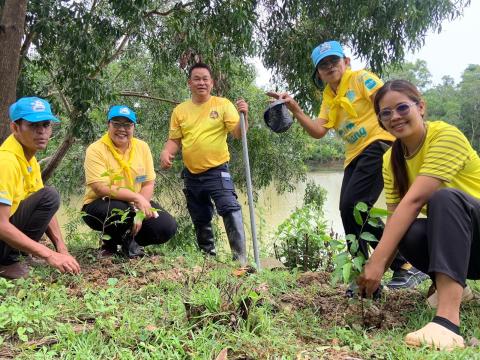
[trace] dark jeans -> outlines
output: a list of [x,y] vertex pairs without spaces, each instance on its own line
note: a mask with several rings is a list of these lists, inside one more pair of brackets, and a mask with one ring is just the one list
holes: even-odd
[[[52,218],[57,211],[60,205],[60,197],[55,188],[46,186],[28,197],[25,200],[21,201],[17,210],[10,219],[10,222],[20,231],[33,240],[39,241],[44,234]],[[4,242],[0,240],[0,264],[7,265],[17,261],[20,254],[19,250],[13,248]]]
[[[99,198],[92,202],[83,206],[82,211],[88,214],[82,218],[88,226],[94,230],[100,231],[104,230],[105,233],[111,237],[111,243],[122,244],[122,238],[132,227],[135,214],[130,204],[124,201],[106,198]],[[144,246],[154,244],[161,244],[166,242],[175,235],[177,228],[177,224],[175,220],[169,213],[162,209],[158,203],[151,201],[152,208],[161,209],[157,211],[159,216],[156,218],[145,219],[139,232],[135,238],[138,244]],[[117,222],[121,219],[121,215],[112,213],[115,208],[124,211],[130,211],[124,222]]]
[[420,218],[415,220],[399,244],[400,251],[411,264],[423,272],[429,274],[434,281],[433,273],[439,272],[447,275],[465,287],[467,279],[480,279],[480,200],[472,197],[459,190],[444,188],[435,192],[428,203],[427,218]]
[[199,174],[192,174],[186,169],[183,170],[182,175],[185,187],[183,191],[185,195],[187,203],[187,207],[193,223],[197,225],[203,225],[211,222],[214,212],[213,201],[219,215],[223,216],[234,211],[241,210],[241,207],[237,200],[237,195],[235,192],[234,185],[229,172],[227,163],[211,169]]
[[[367,223],[362,230],[362,226],[356,223],[353,213],[355,205],[359,202],[364,202],[371,208],[377,200],[383,188],[383,180],[382,171],[383,155],[388,148],[388,144],[380,141],[376,141],[370,145],[345,168],[340,197],[340,211],[344,229],[346,234],[354,234],[358,239],[361,232],[371,232],[379,241],[383,233],[383,227],[373,227]],[[398,253],[390,267],[395,271],[399,269],[407,261]],[[368,258],[368,242],[360,238],[359,242],[360,250],[365,257]],[[370,242],[371,247],[375,247],[377,243]]]

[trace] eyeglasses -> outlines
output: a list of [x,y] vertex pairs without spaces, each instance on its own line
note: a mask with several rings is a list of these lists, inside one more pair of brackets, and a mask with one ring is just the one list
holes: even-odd
[[397,105],[394,109],[384,109],[379,112],[378,115],[379,120],[383,123],[389,123],[393,117],[395,111],[398,115],[403,116],[405,116],[409,114],[411,106],[417,105],[419,103],[415,102],[410,102],[412,103],[401,103]]
[[321,70],[325,70],[330,68],[331,67],[335,66],[340,62],[341,58],[337,56],[333,56],[333,57],[323,60],[317,65],[317,68]]
[[132,122],[124,122],[126,123],[120,122],[116,122],[112,121],[110,122],[115,129],[120,129],[122,128],[127,129],[131,129],[134,125],[134,123]]

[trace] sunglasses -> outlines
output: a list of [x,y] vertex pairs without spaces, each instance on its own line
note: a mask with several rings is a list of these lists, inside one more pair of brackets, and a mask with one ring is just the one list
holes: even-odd
[[418,102],[412,102],[410,103],[401,103],[397,105],[394,109],[384,109],[379,112],[378,115],[379,120],[383,123],[389,123],[393,117],[395,111],[398,115],[403,116],[405,116],[409,114],[411,106],[418,105]]
[[124,128],[125,129],[130,129],[134,126],[133,122],[127,122],[123,123],[121,122],[117,122],[111,121],[112,126],[116,129]]
[[338,65],[341,59],[341,57],[335,56],[332,57],[321,61],[317,66],[318,69],[323,70],[329,69],[331,67]]

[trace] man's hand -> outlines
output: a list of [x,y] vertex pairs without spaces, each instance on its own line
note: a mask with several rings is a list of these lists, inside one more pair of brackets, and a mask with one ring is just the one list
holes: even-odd
[[373,261],[370,258],[365,265],[363,271],[360,275],[357,280],[357,284],[359,285],[360,296],[365,295],[370,298],[380,285],[381,280],[384,273],[385,265],[377,261]]
[[67,273],[78,274],[81,270],[79,265],[75,258],[68,254],[63,254],[52,251],[50,255],[45,258],[45,260],[50,266],[54,267],[63,273]]
[[297,112],[303,112],[299,105],[294,99],[294,98],[287,93],[281,93],[269,91],[270,92],[266,92],[266,95],[274,98],[278,100],[284,100],[287,107],[291,112],[295,114]]
[[238,111],[240,113],[244,113],[246,117],[248,114],[248,105],[246,101],[243,99],[241,98],[236,101],[237,112]]
[[160,165],[162,169],[169,169],[172,167],[173,161],[175,156],[166,150],[164,150],[161,152],[160,159]]

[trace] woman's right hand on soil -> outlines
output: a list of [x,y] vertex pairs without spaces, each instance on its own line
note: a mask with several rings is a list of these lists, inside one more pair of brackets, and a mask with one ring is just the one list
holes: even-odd
[[359,291],[361,296],[365,295],[370,298],[380,285],[384,272],[385,266],[375,261],[370,261],[373,259],[369,259],[365,265],[363,270],[357,279],[357,283],[359,287]]

